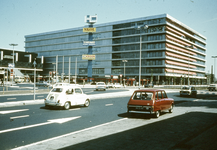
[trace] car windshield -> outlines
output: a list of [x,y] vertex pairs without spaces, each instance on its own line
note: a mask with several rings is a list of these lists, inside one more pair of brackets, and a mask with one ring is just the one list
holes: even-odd
[[133,98],[135,100],[152,100],[153,94],[152,92],[135,92]]
[[181,89],[189,90],[189,87],[184,87]]
[[62,92],[63,90],[63,88],[55,88],[50,92]]

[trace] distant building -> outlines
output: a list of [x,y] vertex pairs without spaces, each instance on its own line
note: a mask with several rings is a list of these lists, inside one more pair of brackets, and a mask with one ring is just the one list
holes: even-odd
[[[124,74],[124,62],[121,60],[128,60],[125,63],[125,74],[128,84],[132,84],[138,81],[139,77],[140,44],[140,33],[142,37],[142,49],[141,62],[142,66],[141,77],[141,83],[145,84],[152,81],[156,84],[187,84],[188,75],[190,79],[190,84],[205,84],[206,80],[205,73],[206,41],[206,37],[195,31],[186,25],[167,14],[161,14],[163,15],[158,15],[132,19],[96,25],[96,32],[93,32],[94,41],[93,50],[93,55],[95,55],[95,60],[93,60],[92,67],[93,80],[97,81],[112,82],[121,82]],[[74,28],[30,35],[25,36],[25,51],[38,53],[39,56],[45,56],[45,66],[42,75],[48,75],[50,71],[57,70],[60,76],[63,72],[66,77],[69,73],[69,57],[71,57],[70,68],[70,73],[73,77],[77,71],[78,80],[87,77],[87,60],[82,59],[82,55],[88,53],[88,47],[83,45],[83,41],[88,41],[88,34],[83,31],[83,27]],[[148,25],[148,29],[140,30],[134,28],[144,24]],[[75,65],[77,57],[77,66]],[[58,65],[56,66],[56,60]]]
[[42,72],[43,70],[43,56],[41,59],[41,57],[39,58],[37,53],[31,53],[19,51],[14,50],[14,68],[13,65],[13,50],[6,49],[0,48],[0,79],[3,79],[5,76],[5,81],[10,80],[13,78],[11,77],[21,76],[31,78],[31,76],[33,76],[34,67],[33,63],[35,59],[36,61],[36,71],[38,72]]

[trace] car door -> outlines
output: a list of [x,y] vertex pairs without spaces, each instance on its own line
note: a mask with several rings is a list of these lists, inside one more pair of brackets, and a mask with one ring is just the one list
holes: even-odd
[[[155,103],[154,103],[154,108],[156,109],[154,111],[156,111],[156,110],[161,110],[161,99],[158,98],[161,97],[161,93],[160,94],[158,94],[158,92],[155,92]],[[158,96],[159,95],[159,96]]]
[[71,102],[71,106],[74,105],[76,105],[74,98],[74,90],[72,88],[68,88],[66,92],[66,101],[70,101]]
[[167,109],[166,108],[166,102],[163,96],[163,95],[162,91],[158,91],[158,97],[160,104],[159,103],[161,110]]
[[80,88],[75,88],[76,104],[78,105],[83,104],[84,104],[85,100],[86,100],[85,97],[85,96]]
[[164,106],[165,104],[165,109],[169,109],[171,105],[171,101],[169,100],[165,91],[162,91],[163,99],[164,97],[164,104],[165,102]]

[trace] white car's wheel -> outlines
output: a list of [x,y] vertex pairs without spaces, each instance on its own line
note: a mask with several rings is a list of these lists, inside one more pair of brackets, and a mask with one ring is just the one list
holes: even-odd
[[90,101],[87,99],[84,104],[85,107],[88,107],[90,105]]
[[66,110],[70,108],[70,103],[68,102],[67,101],[64,105],[64,109],[66,109]]

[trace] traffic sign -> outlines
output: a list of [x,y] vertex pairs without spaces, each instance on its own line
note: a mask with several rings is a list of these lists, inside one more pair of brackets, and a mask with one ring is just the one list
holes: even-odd
[[95,41],[83,41],[83,46],[95,46]]
[[96,32],[96,28],[83,28],[83,32]]
[[14,68],[16,66],[12,63],[8,63],[8,68]]

